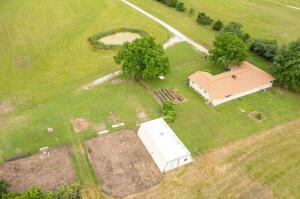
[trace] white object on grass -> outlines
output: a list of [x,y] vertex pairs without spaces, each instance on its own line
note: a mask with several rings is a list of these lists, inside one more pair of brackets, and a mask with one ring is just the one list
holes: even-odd
[[116,128],[126,125],[123,123],[120,123],[112,125],[112,128]]

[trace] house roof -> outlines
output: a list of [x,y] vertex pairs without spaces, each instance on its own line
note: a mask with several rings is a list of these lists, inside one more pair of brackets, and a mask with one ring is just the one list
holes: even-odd
[[158,151],[165,161],[170,161],[187,155],[191,155],[189,151],[176,135],[170,127],[165,121],[163,118],[159,118],[154,120],[146,122],[141,124],[142,129],[143,127],[143,132],[141,133],[147,134],[147,136]]
[[189,79],[197,84],[206,91],[209,95],[211,99],[221,99],[227,96],[241,93],[251,89],[253,89],[266,84],[274,80],[274,77],[266,72],[255,66],[245,61],[239,67],[233,66],[230,71],[226,72],[216,75],[212,75],[207,72],[199,71],[191,75]]

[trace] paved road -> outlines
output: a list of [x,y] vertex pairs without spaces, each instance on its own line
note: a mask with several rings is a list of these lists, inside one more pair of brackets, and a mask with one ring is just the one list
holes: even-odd
[[140,8],[131,3],[126,0],[120,0],[129,6],[143,14],[149,18],[155,21],[160,24],[168,30],[174,34],[178,41],[185,41],[196,48],[198,50],[208,55],[208,49],[189,38],[171,26],[163,21],[157,18]]

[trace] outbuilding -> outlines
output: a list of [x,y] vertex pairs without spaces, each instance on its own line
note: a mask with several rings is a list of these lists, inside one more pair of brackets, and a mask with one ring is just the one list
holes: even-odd
[[138,135],[156,164],[159,169],[162,173],[169,171],[192,162],[192,157],[189,151],[180,140],[173,131],[163,118],[159,118],[151,121],[146,122],[141,124],[138,131]]

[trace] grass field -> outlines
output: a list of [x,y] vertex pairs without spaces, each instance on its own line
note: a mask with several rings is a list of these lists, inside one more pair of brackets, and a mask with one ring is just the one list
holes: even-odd
[[162,183],[142,193],[129,197],[130,198],[156,198],[165,199],[170,198],[179,199],[193,199],[220,198],[224,199],[239,198],[247,199],[258,198],[264,199],[285,198],[295,199],[300,197],[300,191],[299,187],[300,181],[300,156],[299,158],[300,148],[299,142],[300,136],[300,123],[299,119],[292,122],[262,133],[248,137],[220,148],[215,149],[204,154],[200,157],[195,159],[191,165],[166,174]]
[[[100,76],[119,69],[114,63],[112,57],[117,51],[100,51],[96,52],[91,49],[87,40],[93,34],[114,28],[125,27],[134,27],[143,29],[162,43],[170,37],[170,33],[146,17],[126,6],[118,0],[62,1],[41,2],[36,0],[31,0],[25,4],[22,0],[0,1],[0,66],[0,105],[5,102],[14,111],[7,113],[0,113],[0,164],[4,162],[4,158],[30,152],[37,152],[40,147],[49,146],[72,145],[74,155],[73,158],[78,180],[85,187],[84,193],[88,198],[100,194],[94,189],[97,182],[92,168],[88,160],[85,147],[83,141],[97,134],[91,130],[78,134],[73,131],[70,120],[81,117],[88,119],[94,123],[105,122],[108,127],[112,124],[109,118],[110,111],[114,113],[126,124],[125,128],[134,128],[138,122],[138,112],[144,112],[151,118],[160,117],[160,107],[153,97],[138,82],[126,82],[122,84],[114,85],[109,82],[88,91],[79,90],[82,86]],[[171,73],[164,82],[156,81],[147,82],[153,90],[173,85],[186,97],[188,101],[175,106],[178,116],[176,123],[172,124],[174,130],[195,156],[214,148],[294,119],[300,116],[300,96],[285,90],[275,88],[263,93],[259,93],[213,108],[205,105],[202,98],[185,85],[186,77],[198,70],[206,70],[213,73],[220,73],[224,69],[213,66],[191,47],[184,42],[166,50],[172,65]],[[209,29],[197,25],[194,19],[153,1],[131,0],[139,5],[174,26],[194,39],[209,46],[214,37],[214,33]],[[253,121],[244,113],[239,112],[240,106],[248,112],[255,110],[263,112],[268,118],[264,123],[260,124]],[[251,55],[249,59],[268,71],[271,67],[260,58]],[[292,34],[297,27],[292,22],[286,29]],[[49,135],[46,131],[47,127],[54,127],[54,133]],[[281,28],[279,23],[269,30]],[[296,13],[291,10],[291,22]],[[208,11],[210,4],[206,3]],[[235,18],[228,18],[229,21]]]
[[191,17],[186,13],[182,13],[168,7],[154,0],[129,0],[132,2],[161,19],[162,19],[182,32],[204,45],[210,47],[215,36],[215,32],[210,27],[198,25],[196,21],[196,16],[200,11],[205,12],[214,19],[219,19],[227,23],[233,21],[241,22],[244,26],[246,31],[253,37],[269,39],[277,39],[283,43],[297,39],[299,36],[300,28],[298,24],[300,23],[300,11],[286,7],[286,4],[300,7],[300,0],[282,0],[278,1],[268,0],[255,0],[251,1],[245,0],[229,0],[225,1],[219,0],[183,0],[183,1],[188,9],[192,7],[196,10],[195,16]]
[[[172,70],[170,74],[165,81],[147,81],[154,91],[162,88],[175,87],[188,101],[174,106],[178,116],[176,121],[172,126],[181,139],[187,146],[194,156],[201,154],[209,149],[217,147],[252,134],[275,126],[284,123],[300,116],[300,96],[283,89],[273,88],[266,92],[262,92],[247,96],[240,99],[232,101],[216,107],[210,107],[205,104],[201,96],[185,84],[188,76],[198,70],[208,71],[214,74],[221,72],[224,68],[218,68],[214,66],[200,55],[191,47],[185,43],[180,43],[166,51],[171,60]],[[261,124],[252,120],[247,114],[253,111],[260,111],[269,118]],[[246,109],[246,113],[240,113],[240,108]]]
[[[121,27],[134,27],[143,29],[156,38],[160,42],[166,41],[170,34],[166,30],[140,14],[132,11],[117,0],[111,1],[106,0],[78,1],[60,1],[42,2],[34,0],[25,3],[20,0],[0,1],[0,42],[0,104],[9,103],[14,112],[4,114],[0,113],[0,162],[3,162],[3,158],[25,153],[38,151],[39,147],[72,144],[74,151],[74,159],[79,181],[84,184],[95,183],[95,179],[81,141],[95,134],[91,131],[83,134],[76,134],[72,131],[70,120],[77,117],[86,117],[92,121],[99,122],[111,111],[121,112],[120,116],[125,122],[129,121],[133,124],[133,117],[137,118],[134,112],[134,105],[129,103],[128,98],[136,100],[136,94],[140,94],[139,99],[143,99],[144,92],[140,85],[134,83],[129,85],[111,87],[109,86],[101,87],[90,92],[79,92],[80,87],[98,77],[120,68],[114,64],[112,57],[117,51],[102,51],[96,52],[92,50],[87,39],[95,33]],[[55,131],[52,135],[46,133],[46,127],[53,127]],[[149,106],[156,107],[150,99]],[[128,102],[125,107],[122,102]],[[111,94],[110,98],[107,94]]]

